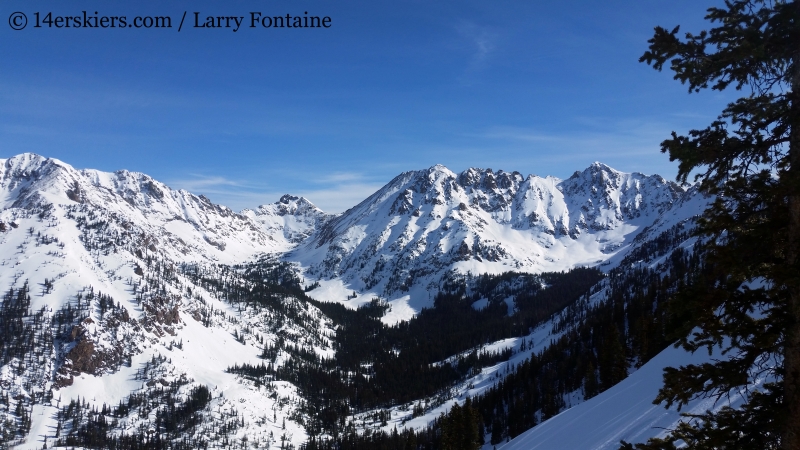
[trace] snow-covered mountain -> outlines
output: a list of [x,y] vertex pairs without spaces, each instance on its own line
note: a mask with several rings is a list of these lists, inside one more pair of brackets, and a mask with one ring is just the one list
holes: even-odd
[[[285,195],[276,202],[238,213],[183,190],[174,190],[142,173],[78,170],[60,161],[29,153],[0,160],[0,288],[3,292],[0,352],[0,422],[9,433],[0,437],[23,448],[40,448],[99,418],[87,412],[69,428],[66,414],[108,407],[128,402],[107,415],[115,420],[109,436],[150,436],[167,403],[183,412],[202,400],[203,407],[189,414],[193,436],[214,447],[232,441],[276,445],[281,441],[299,446],[308,436],[303,394],[293,382],[271,378],[277,370],[295,371],[304,360],[335,357],[337,325],[311,302],[301,301],[300,286],[318,300],[358,305],[378,295],[391,304],[385,323],[408,319],[429,305],[441,282],[459,274],[557,271],[584,265],[611,268],[658,236],[699,213],[708,202],[694,190],[686,191],[656,175],[626,174],[597,163],[565,180],[486,169],[469,169],[457,175],[441,165],[401,174],[364,201],[340,215],[326,214],[305,198]],[[408,423],[420,427],[476,385],[489,386],[531,350],[470,379],[436,409]],[[487,349],[536,341],[537,350],[552,340],[549,329],[537,335],[487,344]],[[391,410],[388,425],[399,424],[401,410]]]
[[[234,288],[253,289],[240,272],[231,272],[228,267],[291,248],[308,211],[313,217],[323,217],[311,204],[286,197],[277,203],[243,215],[182,190],[174,190],[144,174],[122,171],[112,173],[75,169],[60,161],[28,153],[0,161],[0,284],[5,294],[0,310],[0,386],[4,395],[0,402],[0,442],[16,443],[22,448],[41,448],[44,442],[52,444],[65,424],[65,407],[75,414],[71,401],[87,402],[88,409],[159,397],[118,418],[114,436],[147,433],[164,402],[180,405],[199,394],[208,413],[194,420],[213,431],[194,430],[207,441],[245,438],[255,443],[304,443],[307,434],[293,417],[298,393],[291,383],[275,382],[266,389],[227,371],[231,367],[244,364],[259,365],[264,347],[288,340],[308,352],[332,357],[328,336],[334,334],[329,320],[311,305],[298,303],[290,296],[282,295],[270,309],[239,304],[235,309],[229,297]],[[284,352],[272,358],[276,368],[288,359]]]
[[349,291],[367,292],[394,298],[416,286],[426,289],[435,286],[446,272],[499,273],[510,270],[537,272],[604,263],[626,247],[639,232],[659,219],[684,194],[683,188],[656,175],[626,174],[597,162],[566,180],[487,169],[469,169],[457,175],[439,164],[425,170],[403,173],[355,207],[338,216],[324,213],[305,198],[286,195],[276,202],[238,213],[183,190],[174,190],[144,174],[125,171],[107,173],[94,170],[77,170],[62,162],[31,154],[23,154],[0,162],[0,204],[11,222],[15,211],[66,205],[71,209],[91,208],[103,211],[102,225],[114,230],[119,239],[143,252],[158,251],[173,258],[236,263],[261,253],[288,253],[286,259],[303,264],[307,278],[340,281]]
[[320,228],[329,219],[334,216],[325,213],[303,197],[298,197],[287,194],[281,197],[277,202],[260,206],[254,210],[245,209],[240,213],[259,225],[258,227],[276,240],[284,239],[284,249],[289,249],[295,244],[301,243]]
[[449,271],[498,274],[510,270],[527,272],[558,271],[582,265],[594,266],[605,262],[627,248],[640,231],[652,224],[685,193],[681,187],[658,176],[622,173],[599,162],[565,180],[487,169],[469,169],[457,175],[440,164],[424,170],[403,173],[355,207],[326,222],[318,232],[288,255],[289,260],[297,261],[307,268],[306,276],[323,283],[319,293],[311,292],[316,298],[343,301],[346,294],[355,291],[367,299],[376,295],[396,301],[393,306],[402,311],[394,319],[406,319],[429,304],[426,293],[436,289]]
[[143,252],[150,247],[170,252],[170,256],[176,256],[235,263],[262,252],[284,252],[310,235],[330,217],[304,198],[286,195],[273,204],[262,205],[255,210],[245,210],[238,214],[225,206],[214,204],[204,196],[198,196],[183,190],[174,190],[145,174],[122,170],[112,173],[88,169],[78,170],[58,160],[33,154],[23,154],[0,161],[0,208],[10,214],[16,209],[52,208],[58,205],[83,205],[106,210],[110,223],[125,228],[124,239],[139,234]]

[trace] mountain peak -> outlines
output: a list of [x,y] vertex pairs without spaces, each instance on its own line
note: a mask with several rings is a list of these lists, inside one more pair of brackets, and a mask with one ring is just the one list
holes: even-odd
[[257,209],[260,214],[267,214],[272,213],[280,215],[290,214],[295,215],[299,213],[303,214],[309,212],[324,214],[317,206],[303,196],[297,196],[290,194],[284,194],[274,204],[260,205]]
[[447,178],[455,178],[455,173],[445,166],[441,164],[437,164],[432,166],[425,170],[419,171],[417,172],[425,175],[434,177],[432,179]]
[[300,197],[294,196],[290,194],[284,194],[278,201],[279,203],[288,204],[293,201],[295,201],[300,199]]
[[518,172],[471,167],[456,175],[444,166],[436,165],[424,170],[404,172],[363,202],[329,222],[292,254],[308,269],[307,275],[320,278],[339,278],[355,290],[374,292],[391,297],[427,283],[437,284],[441,275],[451,269],[478,272],[561,270],[579,264],[596,264],[627,244],[643,226],[651,222],[683,192],[659,178],[620,172],[597,161],[570,179],[527,177]]
[[523,175],[518,171],[508,172],[501,170],[495,172],[490,168],[484,169],[472,167],[460,173],[458,177],[458,183],[463,187],[478,187],[492,190],[497,189],[509,189],[517,187],[524,179]]
[[27,176],[41,169],[46,166],[55,166],[64,168],[71,167],[66,164],[56,159],[46,157],[33,153],[22,153],[6,159],[0,159],[0,179],[4,179],[12,177]]
[[594,168],[598,169],[603,170],[618,172],[618,171],[603,163],[598,161],[594,161],[590,166],[590,168]]
[[28,152],[16,155],[4,160],[0,160],[5,162],[5,165],[18,166],[25,166],[33,164],[39,165],[50,159],[40,155],[33,153]]

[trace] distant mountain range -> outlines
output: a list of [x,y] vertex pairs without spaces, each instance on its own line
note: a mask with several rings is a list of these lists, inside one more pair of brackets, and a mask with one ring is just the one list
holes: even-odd
[[[3,291],[0,381],[0,422],[9,427],[1,442],[32,449],[56,442],[64,444],[92,417],[67,422],[64,407],[79,399],[88,409],[115,406],[138,395],[163,396],[187,411],[202,397],[202,408],[186,413],[191,419],[174,429],[163,426],[162,406],[131,402],[138,416],[118,416],[107,432],[119,439],[169,431],[175,440],[187,426],[213,446],[222,446],[210,430],[223,427],[225,439],[300,446],[308,438],[308,423],[300,399],[303,395],[292,382],[271,377],[267,387],[231,370],[236,364],[261,364],[270,345],[277,348],[273,366],[294,367],[290,361],[302,354],[335,358],[337,325],[316,301],[341,303],[353,309],[377,297],[387,304],[384,324],[408,320],[429,306],[442,285],[463,275],[558,272],[578,267],[615,268],[653,238],[700,213],[709,200],[659,176],[620,172],[598,162],[564,180],[474,167],[457,174],[440,165],[401,174],[359,204],[340,214],[326,214],[305,198],[285,194],[277,202],[238,212],[183,190],[174,190],[147,175],[123,170],[111,173],[75,168],[61,161],[30,153],[0,160],[0,287]],[[260,288],[262,282],[275,287],[262,303],[243,299]]]

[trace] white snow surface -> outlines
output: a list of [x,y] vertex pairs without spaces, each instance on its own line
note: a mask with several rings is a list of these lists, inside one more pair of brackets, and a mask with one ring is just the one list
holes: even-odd
[[[617,450],[622,440],[632,443],[646,442],[648,438],[665,436],[670,429],[674,429],[682,419],[675,406],[667,410],[663,405],[652,404],[659,390],[663,385],[662,376],[664,368],[709,362],[713,357],[702,351],[691,354],[680,348],[669,347],[663,351],[623,381],[593,398],[561,413],[523,433],[507,443],[496,446],[499,450]],[[718,402],[713,398],[701,398],[693,400],[683,407],[681,413],[701,414],[709,410],[718,410],[724,406],[736,407],[742,404],[743,396],[736,392]]]
[[[484,450],[612,450],[618,449],[621,440],[633,443],[646,442],[648,438],[663,437],[682,420],[681,413],[701,414],[709,410],[717,411],[724,406],[739,407],[745,400],[740,392],[734,391],[718,402],[713,398],[697,398],[682,407],[679,413],[675,405],[668,409],[663,404],[652,404],[663,384],[663,368],[705,363],[722,357],[717,350],[710,355],[703,350],[693,353],[670,346],[631,374],[623,381],[593,398],[584,401],[580,390],[565,396],[566,410],[511,440],[495,445],[485,444]],[[563,335],[553,331],[554,319],[539,326],[528,336],[504,339],[455,355],[440,363],[448,363],[473,351],[500,351],[511,348],[513,355],[509,360],[484,368],[476,375],[453,387],[451,397],[444,399],[435,399],[422,416],[412,417],[412,409],[415,403],[427,404],[425,399],[389,409],[391,418],[384,427],[367,419],[373,412],[368,412],[353,416],[362,429],[371,428],[390,432],[395,428],[423,429],[443,413],[447,413],[455,404],[463,404],[466,398],[480,395],[506,376],[513,367],[545,349]],[[591,297],[590,303],[595,303],[604,297],[602,290]],[[753,380],[747,389],[757,389],[765,380]]]

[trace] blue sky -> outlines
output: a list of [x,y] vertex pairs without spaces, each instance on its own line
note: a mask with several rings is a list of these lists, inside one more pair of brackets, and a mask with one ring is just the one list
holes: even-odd
[[[696,32],[707,27],[702,17],[709,3],[685,0],[593,1],[421,1],[281,0],[117,2],[80,0],[50,2],[6,0],[0,4],[0,159],[27,151],[58,158],[79,168],[142,171],[176,188],[185,188],[237,209],[273,202],[283,193],[302,194],[328,212],[340,212],[358,202],[401,172],[442,164],[455,171],[478,167],[566,177],[598,160],[618,169],[674,177],[676,167],[657,147],[673,130],[681,132],[708,125],[734,94],[711,92],[691,95],[668,71],[660,73],[638,62],[656,25]],[[34,13],[73,16],[85,11],[103,16],[171,16],[172,29],[34,29]],[[269,15],[315,15],[332,17],[329,29],[249,29],[249,13],[256,11]],[[193,28],[195,11],[201,16],[246,16],[240,30]],[[7,24],[10,13],[25,12],[29,26],[17,32]],[[176,29],[184,11],[188,14],[181,32]]]

